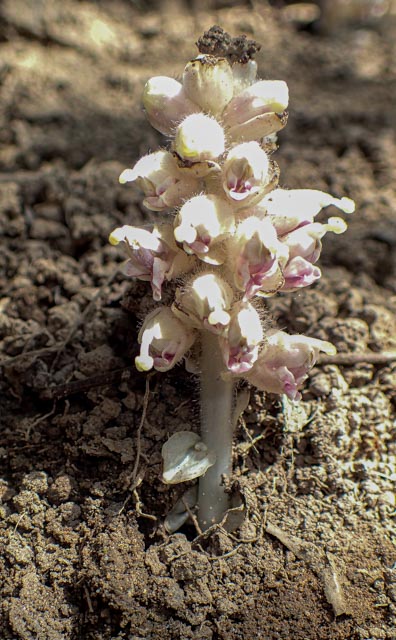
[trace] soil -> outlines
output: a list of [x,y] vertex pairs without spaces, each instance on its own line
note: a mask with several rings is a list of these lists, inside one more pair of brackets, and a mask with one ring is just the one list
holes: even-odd
[[[0,280],[1,429],[0,434],[0,636],[6,640],[130,639],[263,640],[396,640],[395,463],[396,362],[385,355],[380,362],[353,362],[353,355],[396,350],[396,141],[396,15],[390,11],[382,20],[355,23],[352,15],[324,35],[278,6],[271,8],[265,3],[140,3],[131,1],[3,0],[0,10],[0,225],[1,229]],[[195,55],[194,41],[214,23],[235,35],[245,33],[263,44],[257,59],[262,77],[287,80],[291,97],[289,124],[280,135],[277,156],[283,186],[321,189],[355,198],[357,209],[345,235],[324,240],[323,277],[316,287],[270,301],[278,326],[334,342],[340,352],[352,357],[350,364],[321,363],[313,370],[297,409],[252,389],[250,402],[236,431],[233,489],[243,497],[246,520],[232,535],[219,526],[200,536],[191,524],[172,536],[166,533],[162,520],[186,487],[169,488],[161,482],[161,446],[168,436],[187,425],[198,428],[197,381],[181,368],[146,378],[133,368],[138,323],[153,304],[145,283],[128,280],[120,272],[122,253],[107,243],[109,231],[123,223],[142,224],[153,218],[141,205],[138,190],[117,184],[119,172],[165,142],[146,122],[140,103],[143,84],[151,75],[179,75],[188,59]]]

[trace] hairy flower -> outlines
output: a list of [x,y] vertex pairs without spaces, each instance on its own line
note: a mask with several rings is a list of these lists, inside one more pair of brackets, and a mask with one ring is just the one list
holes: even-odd
[[177,128],[174,144],[174,148],[177,154],[185,161],[193,162],[214,161],[218,159],[224,152],[225,148],[225,135],[222,126],[213,118],[200,112],[199,114],[193,114],[185,118]]
[[281,114],[287,109],[288,103],[288,89],[287,84],[283,81],[272,81],[264,80],[255,83],[246,88],[231,100],[223,113],[223,118],[226,126],[231,127],[245,123],[251,119],[260,115],[268,113],[274,113]]
[[269,173],[270,163],[267,155],[257,142],[252,141],[235,146],[228,154],[223,167],[223,187],[226,194],[229,199],[236,202],[241,202],[245,206],[260,197],[269,181]]
[[257,74],[257,64],[255,60],[250,60],[245,63],[236,62],[232,65],[233,79],[233,96],[237,96],[239,94],[255,82]]
[[143,203],[147,208],[153,211],[162,211],[180,205],[184,199],[189,197],[198,190],[199,184],[198,180],[191,176],[185,176],[180,173],[174,156],[168,151],[161,150],[154,153],[146,155],[138,161],[132,169],[127,169],[122,172],[119,179],[121,184],[135,181],[144,193],[146,197],[144,198]]
[[311,285],[321,277],[321,269],[304,258],[299,256],[297,256],[289,260],[283,271],[283,276],[284,280],[283,284],[280,288],[281,290],[290,292]]
[[139,355],[135,359],[135,365],[139,371],[148,371],[153,368],[159,371],[167,371],[180,361],[192,345],[196,336],[195,331],[190,327],[185,325],[180,319],[176,318],[171,309],[167,307],[160,307],[149,313],[145,319],[138,336],[138,341],[141,346]]
[[227,130],[228,137],[233,140],[247,141],[256,140],[270,136],[283,128],[288,120],[285,111],[288,104],[288,89],[286,83],[282,81],[259,81],[246,88],[231,100],[222,114],[224,125]]
[[318,190],[302,189],[296,189],[288,190],[280,188],[276,188],[265,196],[256,206],[258,215],[260,211],[262,215],[267,214],[271,216],[271,220],[277,231],[279,236],[281,236],[304,224],[312,222],[322,208],[332,205],[346,213],[352,213],[355,207],[354,202],[348,198],[344,197],[340,199],[334,197],[327,193]]
[[186,116],[199,111],[199,107],[189,99],[181,83],[172,78],[164,76],[159,76],[151,78],[146,84],[143,93],[143,104],[146,110],[147,116],[152,126],[163,134],[168,135],[173,134],[177,126]]
[[319,268],[313,266],[319,258],[322,247],[321,239],[327,231],[331,231],[337,234],[343,233],[347,227],[346,223],[339,217],[331,217],[326,224],[318,223],[307,223],[298,227],[281,238],[283,244],[288,248],[289,258],[283,273],[285,280],[282,291],[291,291],[311,284],[320,277],[321,273]]
[[174,235],[178,243],[182,243],[185,251],[190,254],[194,254],[207,264],[220,264],[224,262],[225,256],[224,248],[220,244],[235,228],[234,216],[232,208],[226,201],[217,195],[204,195],[196,196],[189,200],[182,206],[175,219]]
[[288,249],[286,244],[280,242],[269,217],[261,219],[254,216],[250,216],[239,223],[235,234],[230,242],[229,259],[228,264],[233,276],[234,284],[239,290],[244,292],[244,298],[249,299],[257,293],[271,295],[281,288],[284,282],[281,268],[286,264],[288,257]]
[[200,55],[186,65],[183,75],[183,87],[188,97],[204,111],[216,115],[221,113],[233,96],[233,75],[231,67],[226,59],[208,55]]
[[161,288],[164,281],[171,279],[189,271],[193,266],[194,261],[178,248],[174,240],[172,226],[164,224],[159,226],[155,226],[152,231],[127,225],[115,229],[109,236],[110,243],[116,245],[123,242],[126,246],[129,259],[126,264],[125,271],[126,275],[150,282],[152,287],[153,299],[157,301],[161,300]]
[[211,273],[205,273],[205,274],[194,277],[185,288],[176,290],[175,301],[172,309],[177,316],[194,327],[201,330],[206,329],[213,333],[218,334],[224,333],[230,321],[230,315],[229,311],[232,303],[233,295],[231,287],[221,278],[217,274]]
[[263,339],[263,331],[259,315],[254,307],[248,302],[239,302],[231,309],[231,318],[226,335],[219,338],[223,359],[226,366],[229,371],[235,374],[243,374],[250,370],[257,359],[259,350],[259,346]]
[[332,356],[336,351],[334,345],[325,341],[298,335],[289,335],[282,331],[273,331],[268,334],[268,340],[266,345],[259,355],[257,360],[250,371],[243,375],[247,380],[261,390],[279,394],[286,394],[290,400],[299,400],[301,396],[299,390],[306,379],[310,370],[315,364],[321,351]]

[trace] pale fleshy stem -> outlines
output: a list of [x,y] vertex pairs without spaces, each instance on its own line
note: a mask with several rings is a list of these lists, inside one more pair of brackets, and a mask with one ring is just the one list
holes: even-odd
[[216,463],[199,479],[198,517],[199,525],[203,531],[209,528],[212,524],[221,522],[229,506],[229,495],[224,491],[223,476],[230,477],[232,468],[233,414],[234,392],[234,382],[230,380],[222,380],[221,373],[225,371],[217,336],[208,332],[202,332],[201,378],[201,439],[216,456]]

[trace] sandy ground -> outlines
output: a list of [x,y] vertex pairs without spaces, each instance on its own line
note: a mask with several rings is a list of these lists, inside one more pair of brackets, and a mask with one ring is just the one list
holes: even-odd
[[[396,640],[395,511],[395,363],[384,353],[396,348],[396,226],[395,222],[396,16],[391,14],[376,23],[343,24],[325,36],[302,29],[262,2],[202,10],[204,4],[158,3],[156,9],[125,0],[92,3],[74,0],[4,0],[0,8],[0,288],[1,425],[0,446],[0,636],[6,640],[130,639],[193,640]],[[164,141],[146,122],[139,102],[143,84],[152,74],[178,75],[195,52],[194,41],[213,24],[258,39],[263,45],[257,59],[262,77],[287,80],[291,96],[289,124],[281,134],[277,157],[283,186],[317,188],[354,198],[358,206],[345,236],[326,239],[322,259],[324,275],[317,287],[271,301],[272,314],[281,327],[332,341],[350,364],[320,363],[312,373],[298,410],[288,414],[276,398],[255,392],[236,432],[233,486],[247,506],[245,524],[231,536],[219,527],[200,537],[192,525],[168,537],[162,521],[183,490],[161,484],[161,446],[167,436],[187,425],[198,428],[197,382],[180,368],[150,378],[143,424],[146,381],[133,367],[138,323],[152,303],[145,284],[128,280],[117,270],[123,256],[106,242],[114,226],[151,220],[136,189],[118,185],[119,171]],[[359,352],[377,354],[358,363]]]

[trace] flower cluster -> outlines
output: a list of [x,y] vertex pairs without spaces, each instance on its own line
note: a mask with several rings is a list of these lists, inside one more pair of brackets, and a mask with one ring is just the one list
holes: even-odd
[[194,349],[198,354],[201,332],[209,332],[217,336],[224,364],[223,375],[245,378],[260,389],[298,399],[301,386],[322,350],[331,355],[335,348],[327,342],[273,330],[264,335],[259,308],[260,299],[272,296],[279,292],[291,292],[315,283],[322,275],[317,263],[321,252],[323,236],[329,231],[341,234],[347,227],[342,218],[332,216],[324,223],[315,220],[322,207],[332,205],[345,212],[352,212],[355,204],[347,198],[338,199],[317,190],[286,190],[278,187],[279,169],[270,154],[274,150],[277,133],[287,122],[288,88],[284,81],[256,80],[257,65],[253,60],[230,62],[227,58],[204,54],[187,63],[181,81],[161,76],[150,79],[144,88],[143,101],[150,124],[171,139],[169,147],[149,154],[121,174],[120,183],[135,182],[144,194],[144,205],[152,211],[170,213],[149,230],[126,225],[114,230],[110,236],[111,244],[124,244],[127,253],[126,274],[150,282],[154,300],[161,301],[163,283],[176,280],[172,307],[160,306],[145,318],[139,334],[140,352],[135,364],[140,371],[167,371]]

